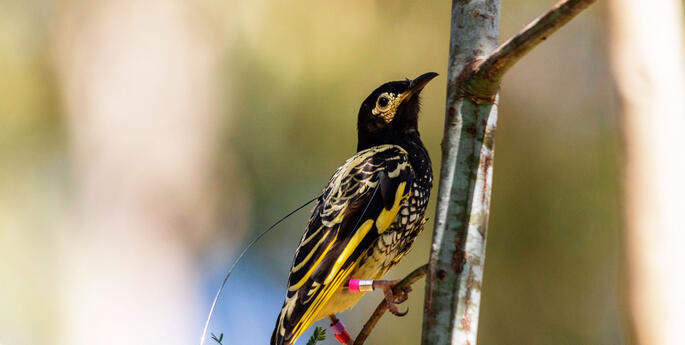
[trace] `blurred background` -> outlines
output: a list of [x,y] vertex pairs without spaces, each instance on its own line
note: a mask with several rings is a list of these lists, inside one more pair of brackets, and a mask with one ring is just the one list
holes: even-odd
[[[211,300],[228,267],[241,248],[260,231],[319,192],[335,169],[356,150],[356,112],[362,100],[381,83],[435,71],[442,75],[424,90],[420,131],[437,168],[440,158],[451,5],[449,1],[213,1],[154,0],[148,1],[0,0],[0,345],[65,344],[197,344]],[[619,303],[619,129],[616,112],[616,96],[609,73],[604,4],[598,4],[576,18],[511,70],[502,86],[492,205],[479,334],[479,344],[624,344]],[[292,256],[308,218],[309,207],[283,223],[251,250],[237,269],[221,299],[209,331],[224,334],[224,344],[267,344],[280,308]],[[411,294],[407,318],[384,317],[370,339],[371,344],[418,344],[420,336],[424,287],[421,281]],[[550,0],[503,1],[500,38],[508,38],[553,4]],[[429,223],[408,257],[390,275],[398,278],[427,261],[433,222]],[[374,292],[341,317],[354,335],[382,297]]]

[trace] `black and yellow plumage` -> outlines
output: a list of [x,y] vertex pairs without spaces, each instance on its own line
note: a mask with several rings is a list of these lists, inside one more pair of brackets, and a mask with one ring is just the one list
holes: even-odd
[[363,294],[350,292],[343,286],[351,279],[379,279],[405,255],[425,222],[424,214],[432,185],[432,174],[430,158],[420,139],[417,127],[419,108],[419,93],[428,82],[435,77],[437,73],[427,73],[413,80],[389,82],[379,87],[363,102],[358,115],[358,144],[357,153],[340,166],[327,184],[312,213],[309,223],[297,249],[290,273],[286,295],[271,341],[272,345],[290,345],[317,320],[345,310],[357,303]]

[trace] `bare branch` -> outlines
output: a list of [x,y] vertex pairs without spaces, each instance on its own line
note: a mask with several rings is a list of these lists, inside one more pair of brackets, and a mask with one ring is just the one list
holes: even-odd
[[[393,290],[397,293],[427,274],[422,344],[475,344],[476,340],[490,201],[495,132],[497,119],[496,100],[501,80],[505,72],[536,46],[596,0],[563,0],[550,11],[533,21],[515,36],[497,48],[500,1],[496,0],[473,0],[468,2],[453,0],[445,131],[442,146],[443,152],[433,245],[429,264],[420,267],[403,279]],[[362,345],[387,309],[387,303],[383,299],[356,338],[354,345]]]
[[[362,345],[370,334],[373,329],[388,308],[385,298],[377,307],[366,323],[355,340],[354,345]],[[398,294],[405,289],[426,275],[428,267],[427,264],[416,269],[399,282],[393,289],[393,293]]]
[[475,0],[467,1],[453,0],[446,105],[445,129],[442,144],[442,158],[432,247],[426,284],[422,339],[422,345],[475,344],[480,303],[480,289],[484,262],[492,176],[497,109],[494,103],[477,103],[470,98],[465,98],[463,91],[463,71],[479,59],[483,59],[498,47],[500,0]]
[[442,146],[442,160],[433,239],[426,286],[422,341],[422,345],[465,344],[476,344],[490,205],[495,136],[498,111],[496,103],[500,82],[504,73],[534,47],[596,0],[566,0],[559,3],[549,12],[535,20],[516,36],[497,48],[500,0],[453,0],[447,91],[445,128]]
[[551,10],[534,20],[514,36],[501,45],[484,60],[479,60],[474,66],[473,70],[469,71],[471,75],[464,86],[466,93],[480,99],[490,99],[497,94],[502,77],[506,72],[531,50],[589,6],[597,0],[563,0],[556,4]]

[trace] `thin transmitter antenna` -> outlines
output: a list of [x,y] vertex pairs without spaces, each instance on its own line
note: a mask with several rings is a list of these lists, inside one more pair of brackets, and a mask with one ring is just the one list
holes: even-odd
[[205,341],[208,328],[210,322],[219,297],[223,290],[230,276],[246,252],[253,247],[254,244],[266,234],[286,219],[303,208],[315,201],[321,196],[319,195],[303,204],[280,219],[268,228],[262,232],[248,244],[248,246],[244,249],[233,263],[225,277],[213,300],[207,319],[205,323],[200,342],[200,345],[203,345]]

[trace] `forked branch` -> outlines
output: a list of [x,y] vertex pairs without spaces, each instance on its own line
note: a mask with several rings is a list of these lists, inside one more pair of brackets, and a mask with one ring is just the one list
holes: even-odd
[[[548,12],[534,20],[516,35],[495,49],[499,11],[499,1],[473,1],[469,3],[453,0],[452,31],[448,80],[447,121],[445,133],[443,140],[443,155],[433,248],[430,265],[422,266],[410,274],[394,288],[398,293],[428,273],[424,328],[422,344],[475,343],[480,302],[480,290],[489,210],[496,115],[495,101],[504,74],[531,50],[597,0],[565,0],[558,3]],[[364,326],[354,344],[362,345],[388,307],[384,300],[379,305]],[[470,306],[468,311],[444,310],[455,306]],[[484,58],[474,55],[484,51],[493,51]],[[456,257],[459,269],[451,274],[449,268],[454,267]],[[477,193],[474,186],[482,184]],[[455,243],[460,244],[462,248],[455,248]],[[452,320],[442,320],[448,315]],[[478,244],[467,247],[467,243]],[[463,220],[456,215],[466,216]]]
[[501,45],[485,59],[476,61],[471,70],[464,72],[469,73],[464,80],[464,91],[478,99],[491,99],[497,94],[501,80],[505,73],[530,51],[567,23],[577,15],[597,0],[565,0],[557,3],[551,10],[532,21],[517,34]]
[[527,53],[596,0],[567,0],[559,2],[549,11],[529,24],[518,34],[501,45],[497,45],[500,0],[453,0],[446,110],[445,133],[442,143],[442,160],[433,240],[426,287],[422,340],[423,345],[476,344],[490,205],[497,113],[496,99],[504,74]]

